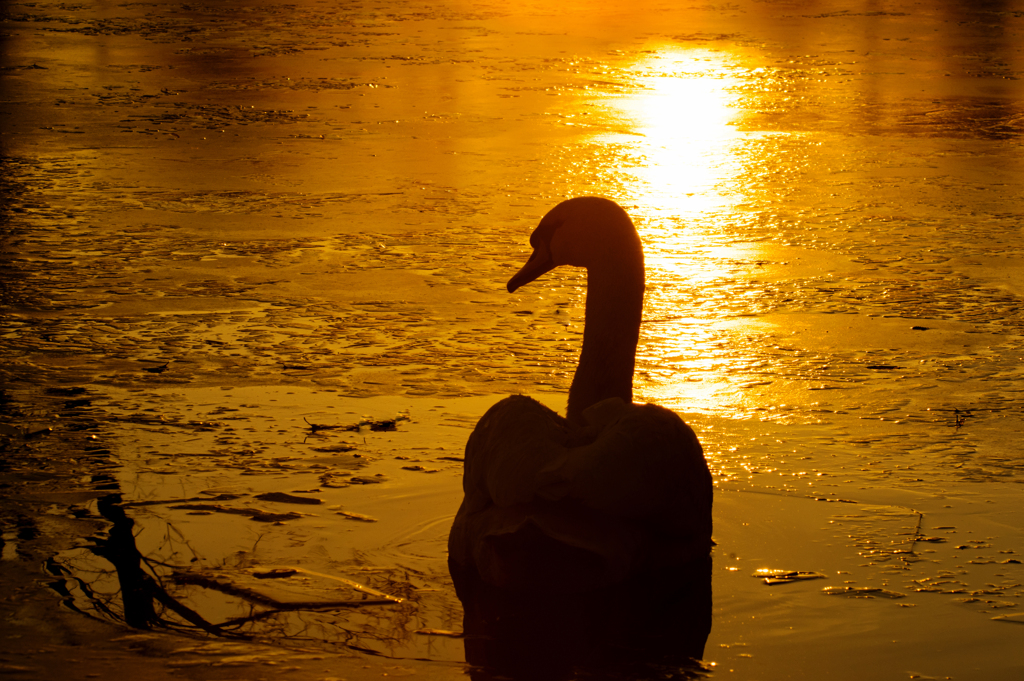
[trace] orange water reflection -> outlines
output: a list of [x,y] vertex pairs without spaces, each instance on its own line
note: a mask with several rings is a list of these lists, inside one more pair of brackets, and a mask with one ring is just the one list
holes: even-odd
[[741,169],[733,151],[742,136],[733,126],[740,114],[741,96],[736,88],[741,84],[737,72],[740,67],[719,51],[673,49],[657,52],[640,60],[635,67],[637,89],[634,95],[615,100],[611,107],[639,139],[634,144],[635,152],[643,161],[636,171],[636,187],[627,189],[648,216],[676,220],[684,217],[695,219],[710,213],[728,210],[739,198],[730,188]]
[[[631,185],[620,187],[645,241],[648,287],[644,328],[638,350],[637,398],[655,401],[684,411],[747,412],[749,399],[739,387],[749,382],[750,359],[731,351],[730,338],[744,335],[744,319],[728,313],[723,302],[703,295],[704,290],[729,291],[729,283],[743,280],[743,272],[723,270],[723,263],[760,262],[758,244],[731,245],[721,238],[721,225],[729,222],[731,213],[751,201],[748,183],[741,181],[757,158],[742,148],[750,133],[736,128],[747,105],[742,84],[760,69],[722,50],[672,48],[643,55],[632,68],[636,87],[631,94],[609,101],[609,113],[620,126],[617,133],[597,135],[596,142],[625,145],[637,162]],[[712,329],[721,317],[734,317],[724,329]],[[632,133],[625,142],[622,127]],[[732,297],[756,295],[750,290]]]

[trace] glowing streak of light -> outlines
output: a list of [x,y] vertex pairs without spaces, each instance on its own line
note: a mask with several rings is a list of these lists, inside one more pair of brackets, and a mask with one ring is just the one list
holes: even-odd
[[636,65],[638,90],[635,95],[613,101],[619,117],[638,138],[635,149],[645,162],[635,170],[637,183],[633,197],[651,216],[696,219],[703,215],[728,209],[738,198],[729,188],[742,169],[734,156],[734,148],[741,136],[732,124],[739,117],[736,68],[717,53],[690,50],[665,53]]
[[721,278],[712,253],[713,233],[737,205],[746,202],[739,179],[750,159],[738,151],[744,135],[733,126],[742,114],[740,66],[721,53],[698,50],[672,50],[642,60],[635,65],[637,93],[611,102],[622,134],[603,136],[603,141],[626,145],[642,162],[632,169],[635,182],[622,188],[626,198],[638,206],[639,225],[645,244],[649,286],[646,318],[663,320],[656,328],[648,327],[641,339],[642,353],[653,359],[649,373],[638,381],[643,397],[689,410],[719,412],[727,402],[729,412],[745,403],[744,392],[738,392],[734,374],[746,374],[730,364],[730,357],[700,343],[680,354],[679,338],[693,338],[716,305],[699,296],[704,284]]

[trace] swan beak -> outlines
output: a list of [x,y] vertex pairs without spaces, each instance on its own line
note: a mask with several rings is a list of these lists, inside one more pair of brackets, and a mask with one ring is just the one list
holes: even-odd
[[535,249],[526,263],[507,283],[507,289],[511,294],[520,287],[531,282],[556,267],[550,254],[545,250],[538,248]]

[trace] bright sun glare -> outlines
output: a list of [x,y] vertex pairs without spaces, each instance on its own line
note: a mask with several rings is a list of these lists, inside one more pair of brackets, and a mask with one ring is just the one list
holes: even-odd
[[625,194],[639,206],[640,228],[645,244],[649,288],[639,358],[649,371],[638,383],[644,396],[671,405],[685,405],[687,409],[715,408],[725,394],[732,402],[738,400],[729,367],[722,365],[723,358],[705,346],[706,310],[701,308],[701,283],[721,276],[710,248],[715,240],[712,233],[745,198],[738,185],[746,157],[738,149],[744,135],[733,125],[742,114],[740,87],[742,68],[717,51],[677,50],[659,52],[636,63],[633,70],[638,87],[632,95],[610,102],[621,126],[631,134],[603,137],[605,142],[627,146],[639,163],[633,168],[634,186],[623,187]]
[[696,50],[661,52],[636,64],[637,80],[642,89],[630,97],[617,100],[614,105],[640,139],[637,150],[645,161],[637,170],[637,199],[652,215],[692,217],[726,208],[736,196],[724,190],[740,171],[732,151],[740,136],[732,124],[738,116],[735,69],[719,53]]

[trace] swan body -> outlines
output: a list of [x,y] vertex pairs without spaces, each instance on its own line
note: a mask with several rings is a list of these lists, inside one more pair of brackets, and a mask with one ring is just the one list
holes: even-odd
[[566,418],[526,396],[512,396],[498,402],[482,417],[468,441],[465,453],[464,498],[449,535],[449,557],[453,575],[468,573],[490,585],[504,589],[567,593],[601,589],[633,578],[662,576],[708,556],[711,544],[712,481],[697,437],[675,413],[657,405],[632,403],[632,378],[643,303],[644,275],[642,244],[626,212],[611,200],[585,196],[563,202],[546,214],[531,236],[532,256],[507,285],[510,292],[560,265],[583,266],[589,272],[583,349],[570,391]]

